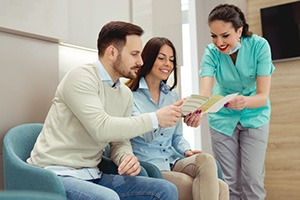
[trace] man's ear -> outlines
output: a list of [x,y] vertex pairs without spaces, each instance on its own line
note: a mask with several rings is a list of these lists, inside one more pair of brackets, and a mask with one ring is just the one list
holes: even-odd
[[117,58],[118,54],[118,50],[112,45],[111,45],[107,47],[105,52],[108,57],[111,61],[115,61]]

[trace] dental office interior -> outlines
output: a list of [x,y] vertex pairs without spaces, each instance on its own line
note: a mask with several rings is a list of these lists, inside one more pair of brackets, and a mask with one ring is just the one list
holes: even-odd
[[[132,22],[142,27],[145,32],[142,38],[144,45],[151,37],[160,36],[169,38],[176,46],[178,57],[179,83],[176,89],[182,98],[200,92],[199,73],[201,57],[205,46],[211,42],[209,28],[207,24],[207,17],[211,9],[219,4],[226,3],[237,5],[244,12],[251,31],[262,36],[260,12],[261,8],[292,2],[292,0],[266,0],[262,1],[250,0],[119,0],[110,1],[102,0],[0,0],[0,93],[1,97],[0,112],[0,136],[1,140],[0,161],[0,189],[3,190],[2,140],[6,132],[13,127],[25,123],[43,123],[51,104],[57,86],[66,72],[73,68],[97,59],[97,51],[96,42],[99,31],[105,23],[116,20]],[[293,200],[300,199],[300,134],[299,130],[300,114],[300,59],[273,62],[276,69],[272,77],[270,96],[272,109],[269,138],[265,166],[266,173],[265,182],[265,188],[267,192],[267,200]],[[205,115],[199,128],[184,127],[184,136],[190,143],[193,149],[198,149],[205,152],[212,153],[207,117]]]

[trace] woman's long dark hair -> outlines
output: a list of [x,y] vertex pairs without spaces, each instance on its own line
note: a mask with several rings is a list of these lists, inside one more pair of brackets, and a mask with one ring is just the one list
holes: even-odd
[[[170,89],[171,90],[175,88],[177,84],[177,61],[176,50],[173,44],[169,39],[162,37],[154,37],[147,42],[142,52],[142,58],[144,63],[141,68],[139,72],[137,77],[126,82],[126,84],[132,91],[136,91],[139,86],[139,83],[141,78],[146,76],[151,70],[158,55],[160,50],[163,45],[167,45],[171,47],[173,51],[174,55],[174,59],[173,62],[174,66],[173,70],[174,78],[174,82]],[[164,83],[168,82],[164,79]]]
[[243,27],[243,30],[241,35],[244,37],[248,37],[252,36],[252,32],[249,31],[249,26],[246,22],[246,19],[244,14],[241,10],[241,9],[234,5],[226,4],[221,4],[217,6],[210,12],[210,13],[208,17],[208,23],[209,25],[214,21],[218,20],[226,22],[231,22],[236,32],[240,27]]

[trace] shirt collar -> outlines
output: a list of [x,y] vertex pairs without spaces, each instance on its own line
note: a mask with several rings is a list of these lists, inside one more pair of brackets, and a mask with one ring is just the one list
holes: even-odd
[[114,83],[111,78],[110,76],[102,64],[99,60],[96,60],[94,64],[97,66],[100,78],[102,81],[104,83],[112,87],[116,87],[120,86],[120,81],[119,79]]
[[[168,94],[168,93],[170,90],[169,86],[162,81],[161,80],[160,86],[161,92],[165,93],[163,94]],[[140,80],[139,84],[139,88],[142,89],[144,89],[149,90],[149,89],[146,82],[144,77],[143,76]]]
[[139,88],[141,89],[145,89],[149,90],[146,82],[144,78],[145,77],[141,77],[139,84]]
[[170,87],[162,81],[161,82],[160,84],[161,90],[164,94],[168,94],[169,91],[170,93]]

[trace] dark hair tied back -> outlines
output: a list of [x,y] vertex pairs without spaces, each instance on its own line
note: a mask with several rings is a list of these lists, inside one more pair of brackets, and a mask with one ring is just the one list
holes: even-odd
[[230,4],[221,4],[217,6],[216,6],[210,13],[208,17],[208,24],[210,24],[214,21],[218,20],[226,22],[231,22],[236,32],[240,27],[243,27],[242,36],[245,37],[250,37],[252,34],[253,33],[249,31],[249,26],[246,22],[246,19],[244,14],[241,10],[241,9],[234,5]]

